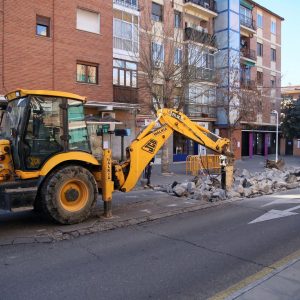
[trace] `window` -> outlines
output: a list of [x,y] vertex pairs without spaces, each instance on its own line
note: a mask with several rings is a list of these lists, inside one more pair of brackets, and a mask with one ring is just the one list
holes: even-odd
[[243,6],[240,6],[240,11],[241,15],[246,17],[247,18],[252,18],[252,11],[249,9]]
[[257,43],[257,56],[258,56],[262,57],[263,55],[263,44],[259,43]]
[[64,134],[62,118],[63,112],[61,108],[62,102],[62,98],[52,97],[32,96],[30,101],[28,125],[25,132],[24,145],[24,151],[26,151],[25,166],[27,170],[36,170],[40,168],[46,160],[55,154],[64,151],[64,141],[61,139]]
[[216,91],[215,89],[205,85],[201,85],[203,86],[193,86],[189,89],[188,94],[188,110],[189,114],[193,115],[201,113],[204,114],[210,115],[214,114],[215,108],[214,109],[216,98]]
[[153,42],[152,45],[152,59],[154,64],[155,64],[159,63],[164,62],[164,46],[161,44],[160,44]]
[[177,28],[181,28],[182,21],[181,20],[181,12],[177,11],[174,11],[174,27]]
[[190,46],[189,45],[188,58],[189,67],[191,71],[193,76],[198,79],[204,79],[208,81],[212,81],[214,78],[214,51],[207,49],[201,49],[200,47]]
[[100,17],[99,13],[77,8],[77,25],[76,27],[77,29],[93,33],[100,34]]
[[69,146],[69,150],[83,151],[90,152],[90,147],[88,137],[87,126],[86,126],[84,110],[83,103],[82,101],[68,99],[68,114]]
[[271,61],[276,62],[276,49],[271,48]]
[[50,37],[50,18],[41,16],[36,16],[36,35],[47,37]]
[[276,86],[276,77],[275,76],[271,76],[271,88],[275,88]]
[[177,65],[181,65],[182,63],[182,49],[178,48],[175,48],[174,53],[174,64]]
[[263,72],[259,71],[257,71],[257,84],[260,86],[264,85],[263,84]]
[[113,83],[114,85],[125,86],[135,88],[137,87],[137,64],[134,62],[127,61],[123,60],[115,59],[113,61]]
[[272,34],[276,34],[276,22],[272,21],[271,22],[271,32]]
[[163,20],[163,6],[154,2],[152,2],[152,20],[160,22],[164,21]]
[[253,25],[252,20],[252,10],[249,9],[243,6],[240,6],[240,20],[241,24],[246,26],[250,28],[252,28]]
[[257,14],[257,26],[261,28],[263,28],[263,16],[261,14]]
[[77,82],[93,84],[98,84],[98,66],[99,65],[95,64],[77,63],[77,74],[76,79],[77,77]]
[[120,11],[118,10],[114,10],[113,29],[113,48],[117,49],[134,52],[138,52],[138,17],[125,12]]

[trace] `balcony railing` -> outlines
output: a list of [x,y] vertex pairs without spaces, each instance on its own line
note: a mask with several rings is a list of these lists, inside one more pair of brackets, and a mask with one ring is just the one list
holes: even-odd
[[114,101],[117,102],[122,103],[126,103],[137,104],[138,102],[138,92],[137,88],[124,87],[120,86],[114,86],[113,89],[113,93]]
[[191,74],[191,78],[195,80],[199,80],[211,82],[215,80],[215,70],[202,67],[189,66]]
[[190,27],[186,27],[185,30],[184,41],[188,40],[207,45],[217,48],[217,45],[215,36],[210,34],[203,31],[200,31]]
[[203,104],[191,103],[187,103],[185,106],[184,110],[186,114],[187,115],[191,117],[211,118],[216,118],[216,106],[213,104]]
[[248,58],[252,60],[256,60],[257,56],[256,55],[256,51],[252,49],[247,48],[243,48],[239,51],[241,52],[241,56],[246,57],[244,58]]
[[184,0],[185,3],[189,3],[188,2],[196,4],[201,6],[212,11],[216,12],[216,8],[215,1],[213,0]]
[[130,8],[136,10],[138,10],[138,1],[136,0],[113,0],[114,3]]
[[248,17],[244,15],[240,14],[240,21],[241,25],[242,25],[249,28],[253,30],[256,30],[256,23],[253,19],[252,17]]
[[256,88],[256,82],[253,80],[252,80],[245,78],[241,77],[240,82],[240,87],[244,89],[253,90]]

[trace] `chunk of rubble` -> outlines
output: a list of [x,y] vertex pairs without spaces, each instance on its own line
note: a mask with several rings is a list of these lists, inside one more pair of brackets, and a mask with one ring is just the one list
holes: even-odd
[[212,198],[216,198],[218,200],[225,200],[226,198],[226,194],[225,190],[219,188],[215,190],[212,195]]
[[275,192],[282,191],[288,189],[292,189],[300,187],[300,168],[293,167],[288,169],[280,170],[274,168],[265,170],[264,172],[258,172],[251,174],[248,170],[236,171],[234,174],[234,183],[231,190],[226,192],[221,189],[221,176],[216,176],[202,177],[198,176],[189,182],[179,183],[175,182],[171,185],[165,187],[165,191],[169,193],[174,194],[179,197],[189,197],[201,201],[210,201],[212,202],[235,198],[248,197],[248,198],[271,194]]
[[181,197],[186,196],[188,195],[187,190],[184,186],[180,185],[176,185],[173,189],[173,193],[174,192],[176,196]]

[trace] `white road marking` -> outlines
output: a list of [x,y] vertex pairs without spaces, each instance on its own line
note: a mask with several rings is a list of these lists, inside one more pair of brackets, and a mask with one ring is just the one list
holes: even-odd
[[167,207],[176,207],[178,205],[176,204],[171,204],[167,205]]
[[191,200],[189,201],[184,201],[185,204],[194,204],[198,202],[196,201]]
[[298,195],[298,198],[292,199],[294,198],[290,199],[278,199],[264,205],[261,207],[271,206],[269,205],[284,204],[300,204],[300,199]]
[[125,198],[137,198],[139,196],[133,195],[129,195],[125,196]]
[[145,210],[140,210],[141,212],[150,213],[152,212],[148,209],[143,209]]
[[282,211],[273,209],[263,215],[252,221],[247,224],[252,224],[256,223],[270,220],[280,218],[286,217],[294,215],[297,215],[298,213],[292,211],[299,209],[300,209],[300,205],[293,207]]

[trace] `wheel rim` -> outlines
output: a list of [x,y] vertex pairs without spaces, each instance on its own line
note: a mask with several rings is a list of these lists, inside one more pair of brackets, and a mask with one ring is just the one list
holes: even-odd
[[60,203],[63,208],[68,211],[73,212],[79,211],[83,208],[84,208],[88,201],[88,196],[89,194],[87,185],[82,181],[78,179],[73,179],[64,183],[60,190],[59,197],[60,195]]

